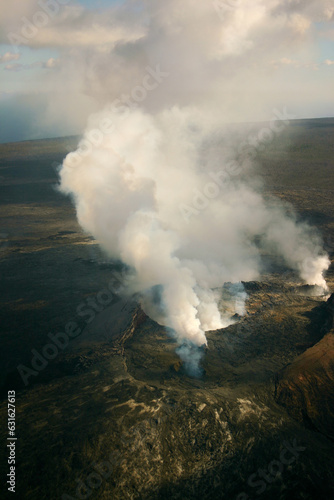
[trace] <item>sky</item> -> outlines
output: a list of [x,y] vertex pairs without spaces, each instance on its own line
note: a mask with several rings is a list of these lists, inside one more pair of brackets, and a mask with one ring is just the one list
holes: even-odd
[[178,105],[187,106],[211,99],[211,104],[227,121],[270,121],[274,109],[287,107],[296,118],[334,116],[334,4],[333,0],[149,0],[10,0],[0,0],[0,142],[4,142],[82,134],[91,115],[117,99],[124,100],[144,79],[148,69],[158,66],[170,76],[140,105],[151,112],[163,107]]

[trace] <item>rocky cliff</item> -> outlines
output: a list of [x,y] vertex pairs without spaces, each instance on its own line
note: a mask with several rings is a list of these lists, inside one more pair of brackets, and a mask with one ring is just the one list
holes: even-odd
[[333,326],[334,314],[334,295],[333,293],[324,306],[327,313],[327,326],[332,328],[321,340],[298,357],[277,375],[275,396],[278,403],[286,407],[291,416],[310,427],[323,433],[332,439],[334,438],[334,330]]

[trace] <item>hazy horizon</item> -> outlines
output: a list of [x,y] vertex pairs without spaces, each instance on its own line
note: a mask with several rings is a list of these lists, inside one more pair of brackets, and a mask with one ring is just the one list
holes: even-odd
[[[41,141],[54,139],[55,140],[64,140],[69,138],[76,139],[79,141],[82,135],[82,131],[69,134],[67,135],[56,135],[58,134],[48,136],[40,137],[23,138],[15,140],[2,140],[0,135],[0,144],[4,145],[9,144],[13,144],[23,142]],[[309,117],[293,119],[290,120],[290,124],[296,124],[299,122],[309,121],[334,120],[334,114],[333,116],[329,116]],[[239,124],[244,125],[258,125],[268,123],[264,121],[255,121],[253,122],[239,122]],[[226,125],[233,125],[238,123],[236,122],[234,123],[229,123]]]

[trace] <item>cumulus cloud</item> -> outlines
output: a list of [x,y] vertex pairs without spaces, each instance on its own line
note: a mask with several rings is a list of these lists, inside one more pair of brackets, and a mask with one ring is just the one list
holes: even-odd
[[7,52],[1,56],[0,57],[0,63],[10,62],[11,61],[18,60],[21,56],[19,53],[15,54],[16,53]]
[[[317,69],[317,61],[308,61],[298,53],[302,49],[307,53],[314,41],[314,21],[327,20],[329,3],[325,1],[291,2],[256,0],[250,3],[243,0],[232,2],[233,8],[225,9],[222,17],[212,2],[197,2],[190,0],[182,2],[171,0],[166,7],[159,1],[130,2],[110,15],[107,21],[113,30],[118,18],[122,18],[124,33],[132,33],[134,29],[133,15],[123,16],[122,9],[131,13],[131,5],[143,6],[136,17],[136,36],[132,39],[122,36],[114,46],[103,43],[91,45],[88,51],[84,46],[72,49],[72,65],[68,65],[69,71],[74,69],[81,72],[86,92],[103,103],[129,93],[142,80],[146,66],[158,64],[173,76],[168,83],[169,95],[162,88],[151,94],[145,102],[147,109],[155,109],[161,105],[190,104],[195,100],[211,101],[213,108],[219,106],[227,121],[240,120],[265,119],[269,104],[278,105],[282,102],[282,87],[279,79],[275,80],[272,73],[272,60],[279,61],[285,58],[295,61],[290,67],[302,67],[312,70]],[[261,86],[270,88],[270,96],[266,103],[258,85],[261,78]],[[290,85],[298,87],[302,82],[291,78]],[[223,93],[231,95],[230,101],[222,99]],[[252,104],[247,103],[247,98],[252,95]],[[103,31],[101,27],[100,40],[103,41]],[[284,104],[290,104],[291,98],[287,96],[288,101]],[[221,2],[224,6],[230,2]]]

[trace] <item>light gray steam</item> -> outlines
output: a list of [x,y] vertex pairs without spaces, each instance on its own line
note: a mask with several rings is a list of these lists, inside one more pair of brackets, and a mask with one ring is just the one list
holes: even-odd
[[[217,129],[217,123],[213,120],[209,127],[209,117],[197,110],[174,108],[153,116],[136,109],[125,112],[116,109],[101,115],[99,119],[108,117],[114,125],[114,132],[103,138],[103,143],[79,160],[70,154],[65,159],[61,173],[61,190],[74,195],[78,219],[84,230],[95,237],[110,256],[118,258],[136,271],[130,286],[132,292],[143,294],[143,308],[153,319],[175,330],[181,343],[185,339],[199,346],[206,343],[205,331],[226,327],[231,320],[219,310],[217,289],[227,282],[235,283],[259,278],[261,263],[261,247],[281,255],[289,266],[297,270],[306,283],[326,286],[322,273],[328,266],[329,260],[321,251],[320,241],[306,225],[298,225],[279,208],[268,206],[260,194],[242,178],[228,175],[225,167],[231,162],[223,156],[219,157],[220,171],[210,170],[210,164],[204,170],[200,162],[204,147]],[[160,287],[161,306],[149,298],[153,287]],[[217,179],[224,179],[215,190],[211,174],[216,174]],[[208,180],[212,187],[212,197],[208,188]],[[237,305],[240,311],[240,292]],[[260,248],[256,236],[261,238]]]
[[[240,282],[259,279],[262,265],[261,253],[265,251],[283,258],[287,265],[298,272],[303,282],[326,288],[323,272],[329,267],[329,260],[322,250],[320,238],[306,224],[297,224],[293,215],[288,215],[283,207],[266,202],[248,170],[249,162],[236,163],[236,154],[225,132],[220,113],[215,111],[211,97],[205,91],[195,104],[189,105],[187,93],[178,93],[178,104],[170,105],[172,93],[166,89],[160,92],[160,103],[155,111],[144,103],[139,107],[109,106],[90,119],[84,138],[77,151],[67,156],[60,173],[61,191],[74,197],[79,222],[85,231],[95,237],[110,256],[120,259],[134,271],[128,283],[128,292],[140,294],[143,309],[152,319],[173,330],[180,344],[179,353],[192,374],[198,373],[198,364],[202,355],[195,347],[207,344],[205,331],[223,328],[231,324],[235,313],[244,314],[245,293]],[[248,19],[246,32],[236,13],[228,13],[225,22],[231,29],[210,31],[207,24],[203,40],[175,1],[168,4],[157,1],[153,10],[151,32],[139,44],[138,50],[146,49],[153,53],[158,47],[165,62],[175,53],[175,44],[170,45],[170,40],[183,41],[178,46],[177,70],[184,54],[184,63],[190,66],[192,78],[197,74],[199,83],[204,81],[201,73],[206,49],[208,61],[228,57],[230,62],[252,48],[245,34],[251,35],[253,29],[265,14],[263,2],[256,2],[259,17]],[[190,19],[215,15],[203,4],[186,1],[192,9]],[[113,124],[109,133],[102,134],[96,146],[87,150],[84,145],[90,142],[101,123]],[[224,283],[232,283],[230,304],[225,307],[221,291]],[[177,72],[171,87],[182,86],[183,70]],[[293,15],[295,29],[303,20]],[[221,43],[214,46],[214,38],[221,37]],[[246,3],[240,3],[248,13]],[[221,95],[222,101],[229,96]]]

